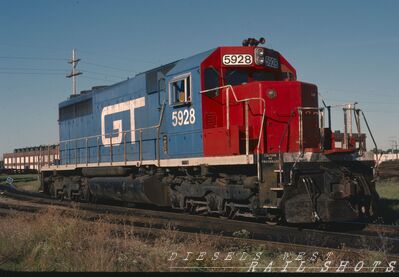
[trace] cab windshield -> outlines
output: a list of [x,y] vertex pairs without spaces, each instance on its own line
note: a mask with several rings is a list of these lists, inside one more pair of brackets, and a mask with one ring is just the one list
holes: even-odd
[[274,73],[270,72],[257,70],[255,71],[250,71],[247,69],[228,69],[225,73],[224,79],[225,85],[239,85],[250,82],[255,81],[273,81],[277,80],[277,79]]

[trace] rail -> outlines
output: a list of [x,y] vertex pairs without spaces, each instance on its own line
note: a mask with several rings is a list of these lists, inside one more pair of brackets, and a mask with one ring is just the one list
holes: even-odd
[[[76,207],[78,204],[79,210],[84,211],[83,217],[88,214],[87,219],[92,220],[94,216],[106,214],[110,216],[112,222],[122,222],[126,224],[137,222],[141,225],[151,223],[151,228],[157,228],[171,222],[175,223],[179,229],[188,229],[192,232],[211,233],[223,233],[223,235],[230,236],[237,230],[245,229],[251,233],[251,239],[260,239],[288,244],[289,249],[298,247],[298,251],[302,251],[304,247],[309,246],[309,251],[320,250],[319,247],[331,247],[337,251],[345,245],[344,254],[358,249],[364,250],[366,244],[370,250],[381,251],[381,246],[389,246],[385,250],[388,259],[395,260],[399,252],[399,241],[396,236],[396,226],[379,225],[369,226],[373,228],[359,231],[359,223],[355,223],[345,232],[340,232],[307,228],[295,226],[272,226],[262,223],[239,220],[234,220],[180,213],[172,210],[153,210],[106,205],[99,203],[76,203],[58,200],[14,190],[4,192],[4,196],[9,199],[0,201],[0,209],[12,209],[16,211],[36,212],[50,205],[54,208],[58,207],[63,210]],[[76,211],[72,214],[76,217]],[[65,211],[68,217],[68,210]]]

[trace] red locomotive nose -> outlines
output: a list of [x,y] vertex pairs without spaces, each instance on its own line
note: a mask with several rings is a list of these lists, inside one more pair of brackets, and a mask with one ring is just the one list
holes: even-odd
[[[227,86],[220,89],[219,95],[213,98],[214,102],[212,107],[204,107],[204,146],[205,154],[210,156],[263,153],[268,153],[310,151],[316,152],[320,150],[319,114],[317,92],[317,87],[313,85],[295,81],[291,82],[270,82],[262,81],[233,86]],[[216,122],[215,118],[222,118],[220,122]],[[215,144],[216,137],[219,143]],[[208,103],[205,98],[204,103]]]

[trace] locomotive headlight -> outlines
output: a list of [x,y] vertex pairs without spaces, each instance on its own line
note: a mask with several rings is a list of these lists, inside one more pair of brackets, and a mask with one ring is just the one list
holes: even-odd
[[262,48],[255,48],[255,54],[254,52],[255,60],[255,64],[259,65],[263,65],[265,61],[264,55],[265,53],[264,54],[264,49]]
[[256,50],[256,55],[263,56],[264,56],[264,49],[262,48],[256,48],[255,52]]

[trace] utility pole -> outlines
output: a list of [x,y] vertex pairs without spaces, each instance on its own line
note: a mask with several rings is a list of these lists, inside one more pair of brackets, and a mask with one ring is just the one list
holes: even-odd
[[390,140],[391,144],[392,153],[396,153],[396,160],[398,160],[398,144],[397,140]]
[[76,76],[80,75],[83,73],[76,70],[77,65],[80,60],[81,59],[77,59],[76,50],[77,49],[73,49],[72,52],[72,59],[67,63],[70,63],[72,66],[72,70],[70,74],[65,77],[70,78],[72,78],[72,95],[76,95]]

